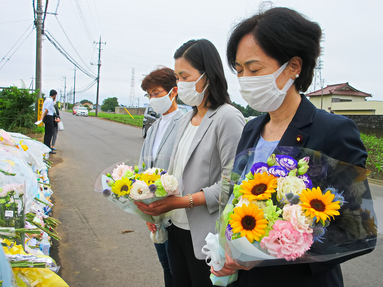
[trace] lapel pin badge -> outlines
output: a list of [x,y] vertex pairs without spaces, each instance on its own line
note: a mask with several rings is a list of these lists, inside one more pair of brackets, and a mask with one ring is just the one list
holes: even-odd
[[299,144],[300,143],[303,141],[303,136],[299,135],[297,135],[296,140]]

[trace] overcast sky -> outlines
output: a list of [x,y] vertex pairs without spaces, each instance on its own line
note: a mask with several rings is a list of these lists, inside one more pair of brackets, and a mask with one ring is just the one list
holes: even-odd
[[[107,97],[117,97],[120,104],[130,105],[132,68],[135,68],[135,105],[139,102],[141,107],[147,101],[140,87],[142,78],[158,66],[162,65],[174,68],[173,54],[177,48],[190,39],[206,38],[216,46],[222,58],[232,100],[245,106],[246,104],[239,94],[239,86],[235,75],[229,70],[225,55],[228,35],[235,24],[257,12],[262,1],[238,0],[195,0],[191,1],[155,0],[132,1],[128,0],[49,0],[48,12],[57,14],[46,14],[45,29],[82,68],[95,75],[97,74],[97,64],[98,46],[93,43],[99,41],[100,36],[107,45],[102,45],[101,60],[100,104]],[[274,6],[282,6],[295,9],[320,25],[324,31],[322,76],[325,85],[348,82],[355,88],[373,95],[372,100],[383,100],[382,77],[383,60],[381,55],[383,50],[383,1],[373,0],[324,0],[320,1],[304,0],[273,1]],[[33,0],[0,0],[0,87],[15,86],[22,87],[22,82],[29,88],[35,73],[35,45],[36,33],[33,29]],[[74,78],[74,66],[43,36],[42,92],[48,94],[51,88],[64,92],[65,76],[67,92],[73,90]],[[81,90],[94,80],[77,69],[76,90]],[[76,101],[88,99],[96,103],[96,84],[85,93],[76,93]]]

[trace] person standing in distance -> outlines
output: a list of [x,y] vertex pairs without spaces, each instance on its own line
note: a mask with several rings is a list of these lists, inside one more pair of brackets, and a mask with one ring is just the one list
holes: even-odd
[[[40,119],[40,120],[44,122],[45,126],[44,143],[44,144],[50,148],[51,148],[51,142],[54,131],[54,116],[55,112],[54,103],[55,100],[57,95],[57,91],[53,89],[50,92],[50,96],[46,98],[43,104],[42,115]],[[52,154],[56,154],[56,152],[52,150],[48,153]]]
[[[141,87],[147,93],[151,106],[155,112],[163,115],[150,127],[142,148],[139,163],[140,168],[144,162],[146,167],[150,168],[154,167],[163,169],[167,171],[177,133],[179,121],[183,114],[178,108],[177,103],[177,95],[178,91],[175,74],[173,70],[169,68],[163,67],[153,71],[143,79]],[[164,274],[165,287],[174,287],[170,266],[168,254],[168,241],[162,244],[155,243],[155,247],[158,255],[159,260],[163,268]],[[147,222],[146,224],[151,232],[156,232],[156,225]]]

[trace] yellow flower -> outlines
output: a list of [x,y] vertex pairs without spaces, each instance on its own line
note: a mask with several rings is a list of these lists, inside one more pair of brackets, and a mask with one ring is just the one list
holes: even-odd
[[243,193],[243,197],[248,199],[249,201],[258,200],[266,200],[271,198],[271,194],[276,191],[277,183],[277,178],[273,175],[269,175],[265,172],[261,174],[254,174],[254,180],[242,181],[240,192]]
[[268,221],[264,217],[264,212],[255,205],[251,203],[249,205],[243,204],[242,207],[237,207],[233,209],[234,213],[230,215],[231,219],[228,221],[233,229],[233,233],[237,233],[240,232],[242,237],[246,237],[251,244],[254,240],[259,241],[261,236],[265,234],[265,230],[268,225]]
[[341,214],[337,211],[340,209],[339,201],[333,202],[335,195],[328,191],[324,194],[322,192],[320,188],[313,188],[312,190],[308,189],[304,189],[299,196],[302,203],[300,204],[305,211],[305,215],[312,218],[316,217],[316,221],[317,223],[319,220],[326,221],[326,219],[332,220],[330,217],[334,218],[334,216]]
[[154,174],[156,173],[151,174],[147,174],[143,173],[142,174],[138,174],[135,178],[145,182],[148,186],[155,183],[156,180],[161,178],[160,174]]
[[112,192],[116,194],[116,195],[120,197],[121,196],[127,195],[131,192],[130,191],[132,184],[131,180],[128,178],[124,177],[119,180],[116,181],[112,187]]

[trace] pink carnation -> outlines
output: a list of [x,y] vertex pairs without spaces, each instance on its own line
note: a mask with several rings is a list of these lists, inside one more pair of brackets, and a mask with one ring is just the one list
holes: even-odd
[[269,232],[269,236],[263,238],[260,244],[263,249],[267,249],[270,254],[278,258],[284,258],[288,261],[293,260],[293,261],[297,258],[302,256],[307,250],[309,250],[313,242],[313,238],[312,234],[305,233],[301,233],[294,229],[292,225],[289,221],[278,220],[273,224],[273,229]]
[[116,181],[121,179],[125,174],[127,171],[131,171],[133,170],[131,166],[128,166],[123,163],[121,165],[117,165],[117,167],[113,170],[112,174],[112,178]]

